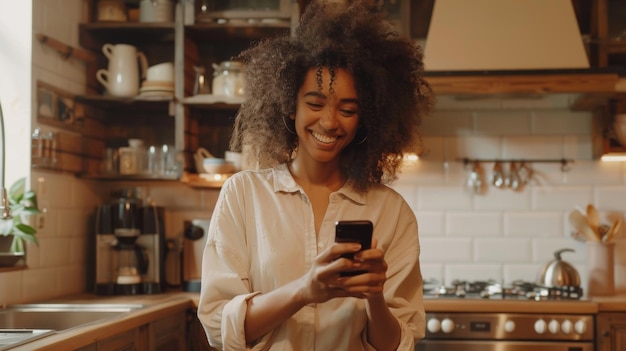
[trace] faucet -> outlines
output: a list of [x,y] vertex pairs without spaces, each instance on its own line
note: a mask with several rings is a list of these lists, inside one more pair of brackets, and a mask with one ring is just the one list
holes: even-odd
[[1,151],[0,155],[1,159],[0,164],[0,190],[1,194],[0,209],[0,218],[3,220],[11,219],[12,217],[6,189],[5,186],[5,140],[4,121],[1,104],[0,105],[0,141]]

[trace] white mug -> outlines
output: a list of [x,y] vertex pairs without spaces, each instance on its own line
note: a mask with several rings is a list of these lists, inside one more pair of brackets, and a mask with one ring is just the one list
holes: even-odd
[[146,80],[149,81],[170,82],[174,82],[174,66],[172,62],[164,62],[147,68],[146,75]]
[[[117,44],[115,45],[106,43],[103,47],[102,51],[109,60],[108,69],[101,69],[97,71],[96,76],[97,80],[105,87],[110,95],[121,97],[132,97],[138,94],[139,87],[139,78],[141,73],[142,78],[146,72],[147,60],[145,56],[142,52],[138,52],[134,46],[125,44]],[[138,66],[138,58],[140,64]]]

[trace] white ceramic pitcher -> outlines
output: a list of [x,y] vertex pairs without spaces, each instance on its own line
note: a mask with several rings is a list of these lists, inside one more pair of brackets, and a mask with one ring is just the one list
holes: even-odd
[[110,44],[108,43],[103,45],[102,51],[109,61],[108,65],[108,69],[101,69],[97,71],[96,76],[97,80],[105,87],[110,95],[121,97],[132,97],[138,94],[140,82],[139,77],[144,78],[147,67],[147,60],[144,54],[131,45],[125,44]]

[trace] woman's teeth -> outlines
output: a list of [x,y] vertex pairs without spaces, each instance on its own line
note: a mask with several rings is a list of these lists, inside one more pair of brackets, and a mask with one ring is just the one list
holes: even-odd
[[325,143],[329,144],[334,142],[338,139],[335,137],[331,137],[321,134],[313,132],[311,132],[312,136],[317,140],[323,143]]

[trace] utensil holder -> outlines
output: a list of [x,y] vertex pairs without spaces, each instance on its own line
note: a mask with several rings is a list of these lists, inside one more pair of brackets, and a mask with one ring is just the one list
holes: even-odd
[[614,274],[614,243],[607,243],[587,242],[587,254],[588,258],[587,262],[588,268],[588,284],[586,293],[588,297],[601,296],[609,296],[614,295],[615,291]]

